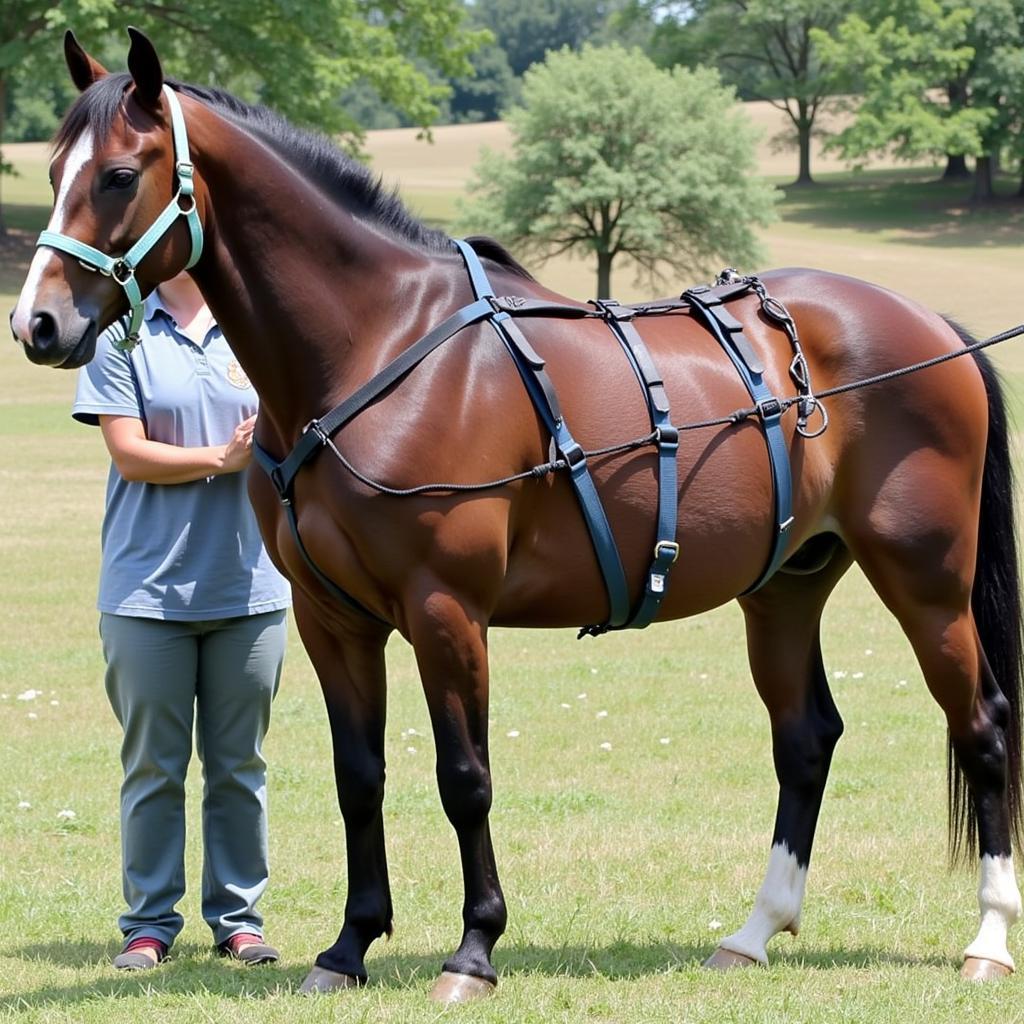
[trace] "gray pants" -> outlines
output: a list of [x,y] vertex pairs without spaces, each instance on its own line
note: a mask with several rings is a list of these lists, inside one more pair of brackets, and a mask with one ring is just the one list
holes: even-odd
[[126,940],[148,935],[170,946],[184,924],[175,906],[184,893],[185,781],[192,750],[193,725],[204,778],[202,809],[203,852],[202,912],[218,945],[240,931],[262,935],[262,919],[255,907],[267,884],[266,766],[261,751],[279,681],[286,639],[286,613],[282,610],[257,615],[203,622],[181,622],[101,614],[100,631],[106,663],[106,691],[123,730],[121,810],[123,889],[129,910],[118,919]]

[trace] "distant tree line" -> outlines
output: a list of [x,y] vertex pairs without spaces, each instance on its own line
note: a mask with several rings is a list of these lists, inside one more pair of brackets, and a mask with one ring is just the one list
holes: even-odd
[[[660,68],[713,66],[741,98],[767,101],[785,113],[787,128],[778,141],[795,149],[796,183],[813,184],[812,152],[815,138],[853,163],[866,163],[878,152],[944,161],[949,176],[973,176],[975,197],[988,199],[999,167],[1020,173],[1024,189],[1024,0],[531,0],[332,0],[299,6],[279,0],[224,4],[221,0],[192,0],[187,8],[138,0],[5,0],[0,7],[0,142],[48,138],[71,97],[59,57],[59,31],[68,23],[116,65],[124,50],[120,30],[129,19],[153,33],[177,75],[220,84],[274,106],[295,119],[346,136],[355,147],[366,128],[499,119],[521,100],[523,74],[551,51],[615,44],[641,49]],[[850,115],[837,135],[826,132],[821,114],[841,109]]]

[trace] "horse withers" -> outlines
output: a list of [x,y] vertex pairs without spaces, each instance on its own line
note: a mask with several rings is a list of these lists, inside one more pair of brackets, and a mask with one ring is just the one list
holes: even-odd
[[[543,368],[560,416],[548,421],[496,315],[463,316],[481,293],[448,236],[423,226],[365,170],[326,141],[218,90],[167,82],[151,42],[133,30],[127,74],[109,74],[68,35],[65,57],[80,94],[57,135],[51,170],[56,202],[11,320],[15,335],[34,362],[68,368],[90,360],[97,335],[187,264],[261,398],[256,440],[278,468],[297,443],[308,449],[281,491],[258,468],[250,472],[250,492],[269,551],[293,584],[296,621],[323,688],[334,745],[334,767],[347,844],[348,892],[340,936],[319,955],[304,990],[338,988],[364,982],[366,949],[393,926],[383,824],[386,638],[396,629],[413,645],[434,732],[440,799],[458,837],[465,890],[462,939],[433,991],[444,1002],[488,993],[498,979],[490,958],[507,918],[489,833],[488,634],[491,625],[552,627],[610,622],[611,597],[590,522],[602,510],[632,606],[642,602],[658,531],[659,448],[614,443],[652,436],[649,404],[607,318],[563,315],[516,319],[528,365]],[[1021,912],[1010,847],[1021,821],[1020,605],[1006,421],[997,378],[984,357],[966,358],[829,400],[830,428],[815,440],[796,430],[797,410],[774,409],[791,488],[789,520],[776,522],[777,484],[759,417],[728,418],[751,398],[717,338],[682,304],[663,315],[634,321],[669,405],[705,427],[679,431],[673,506],[681,564],[662,587],[657,620],[689,616],[737,598],[745,615],[751,674],[770,717],[779,797],[768,871],[748,920],[709,959],[715,968],[766,963],[769,939],[798,925],[819,806],[842,721],[830,694],[818,634],[823,607],[837,582],[855,561],[905,631],[949,729],[952,846],[980,855],[980,929],[965,952],[964,976],[991,979],[1014,970],[1006,934]],[[764,273],[761,283],[791,313],[814,382],[826,389],[964,348],[956,329],[906,298],[862,281],[811,269]],[[728,302],[772,395],[791,394],[792,340],[750,292]],[[477,241],[483,275],[499,294],[561,310],[589,308],[544,289],[497,246]],[[371,396],[333,435],[310,438],[306,426],[355,394]],[[388,368],[445,322],[457,324],[449,339],[392,379]],[[781,569],[760,583],[781,524]],[[593,489],[582,503],[572,480],[583,463]],[[552,453],[552,430],[570,427],[580,453],[563,441]],[[501,481],[482,492],[458,489],[484,480]]]

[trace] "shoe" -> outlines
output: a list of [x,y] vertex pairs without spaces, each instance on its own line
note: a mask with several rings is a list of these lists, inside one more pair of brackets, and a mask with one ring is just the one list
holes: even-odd
[[249,966],[253,966],[277,961],[280,955],[277,949],[265,943],[261,937],[253,933],[239,933],[232,936],[218,947],[221,955],[244,963]]
[[[152,969],[168,957],[168,946],[159,940],[148,936],[144,936],[130,941],[119,954],[113,958],[112,964],[115,969],[127,971],[136,971]],[[151,950],[156,954],[156,958],[148,954],[145,950]]]

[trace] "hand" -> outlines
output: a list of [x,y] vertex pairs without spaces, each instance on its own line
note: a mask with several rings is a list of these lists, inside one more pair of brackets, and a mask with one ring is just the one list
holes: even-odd
[[231,440],[225,445],[222,463],[222,472],[227,473],[236,472],[245,468],[251,462],[253,437],[256,416],[254,414],[236,427]]

